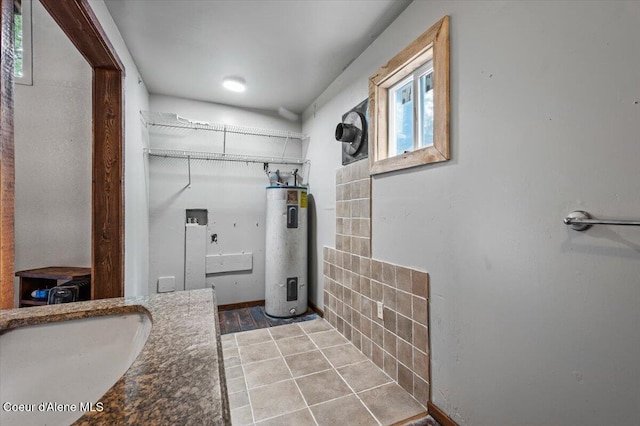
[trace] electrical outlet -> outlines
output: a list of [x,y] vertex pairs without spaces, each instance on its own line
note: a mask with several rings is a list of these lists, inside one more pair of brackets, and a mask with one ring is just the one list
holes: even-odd
[[383,319],[383,303],[380,301],[378,301],[377,304],[377,316],[379,319]]
[[175,277],[173,276],[169,276],[165,277],[159,277],[158,280],[158,290],[157,288],[158,293],[172,292],[175,291]]

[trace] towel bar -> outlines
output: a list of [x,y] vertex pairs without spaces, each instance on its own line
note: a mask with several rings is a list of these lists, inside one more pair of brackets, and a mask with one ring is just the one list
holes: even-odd
[[640,221],[624,220],[611,220],[593,219],[587,212],[581,211],[573,211],[564,218],[564,223],[577,231],[583,231],[594,225],[604,225],[627,226],[640,226]]

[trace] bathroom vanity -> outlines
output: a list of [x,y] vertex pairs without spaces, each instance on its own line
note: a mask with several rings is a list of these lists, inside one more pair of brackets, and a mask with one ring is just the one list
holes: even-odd
[[[82,327],[83,322],[108,316],[121,317],[133,314],[147,316],[152,324],[146,342],[125,373],[96,401],[83,401],[85,405],[73,425],[120,424],[230,424],[230,419],[214,290],[204,289],[132,298],[119,298],[0,311],[0,341],[23,328],[48,326],[52,323],[63,328],[68,324]],[[18,413],[27,424],[32,413]],[[94,334],[87,339],[93,339],[98,346],[102,337]],[[43,383],[42,386],[63,387],[60,383]],[[3,389],[3,403],[10,390]],[[39,365],[33,365],[32,369],[37,375]],[[57,424],[54,416],[49,424]],[[12,400],[13,405],[24,401]],[[46,402],[62,402],[55,399]],[[22,362],[28,362],[28,356]],[[71,353],[75,348],[68,348]]]

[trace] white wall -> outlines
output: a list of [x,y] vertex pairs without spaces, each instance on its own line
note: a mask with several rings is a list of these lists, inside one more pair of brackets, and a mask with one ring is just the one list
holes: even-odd
[[[229,254],[245,252],[253,253],[253,270],[248,272],[217,274],[207,276],[207,285],[215,284],[218,303],[226,304],[264,299],[265,201],[265,187],[269,184],[261,164],[252,164],[196,160],[191,161],[192,184],[188,189],[188,165],[187,160],[150,157],[150,233],[149,237],[150,259],[149,292],[156,293],[158,277],[175,276],[177,290],[184,287],[185,209],[208,209],[207,254]],[[193,120],[299,132],[300,124],[286,121],[276,115],[216,104],[152,94],[150,104],[151,111],[173,113]],[[149,127],[149,135],[151,148],[213,152],[222,152],[222,133],[190,130],[161,129]],[[241,136],[229,134],[227,138],[227,153],[282,156],[285,140],[260,137]],[[287,145],[286,157],[301,157],[301,143],[292,139]],[[214,233],[218,235],[218,243],[212,243],[210,237]],[[293,166],[284,166],[283,170],[290,170]]]
[[582,234],[568,229],[561,221],[566,213],[581,208],[601,217],[632,218],[640,216],[640,143],[640,43],[640,3],[632,1],[548,2],[486,2],[416,1],[335,81],[304,115],[303,131],[311,135],[308,157],[314,165],[311,177],[319,207],[317,246],[333,245],[333,185],[315,186],[322,176],[332,180],[339,163],[339,147],[330,148],[333,129],[341,114],[367,95],[367,77],[446,13],[451,16],[451,76],[452,160],[447,163],[379,176],[373,180],[373,257],[430,271],[431,281],[432,400],[460,425],[639,425],[640,363],[640,228],[596,227]]
[[149,270],[149,250],[148,246],[149,234],[148,166],[146,158],[143,154],[143,149],[148,146],[145,130],[140,120],[140,111],[149,109],[149,94],[137,68],[121,35],[105,5],[103,0],[89,0],[91,7],[116,51],[125,68],[124,95],[125,108],[124,112],[125,128],[124,147],[125,169],[124,177],[125,193],[125,296],[146,295]]
[[[58,265],[91,266],[91,86],[92,70],[76,49],[38,1],[34,1],[32,7],[33,49],[33,86],[15,85],[15,159],[16,163],[15,224],[15,270],[20,270]],[[19,298],[17,286],[15,296]]]

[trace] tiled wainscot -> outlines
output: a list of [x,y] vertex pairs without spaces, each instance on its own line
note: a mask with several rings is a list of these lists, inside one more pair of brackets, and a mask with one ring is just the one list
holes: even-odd
[[[324,312],[327,320],[369,358],[425,406],[429,398],[429,360],[428,309],[429,277],[426,272],[371,259],[371,179],[368,173],[368,161],[363,160],[339,169],[336,175],[336,248],[324,247],[323,253],[324,297]],[[378,302],[383,303],[382,318],[378,317]]]
[[[358,256],[326,247],[324,251],[324,311],[326,320],[348,339],[369,358],[395,380],[421,403],[426,406],[429,395],[428,287],[428,273]],[[384,305],[382,318],[378,317],[378,301]]]

